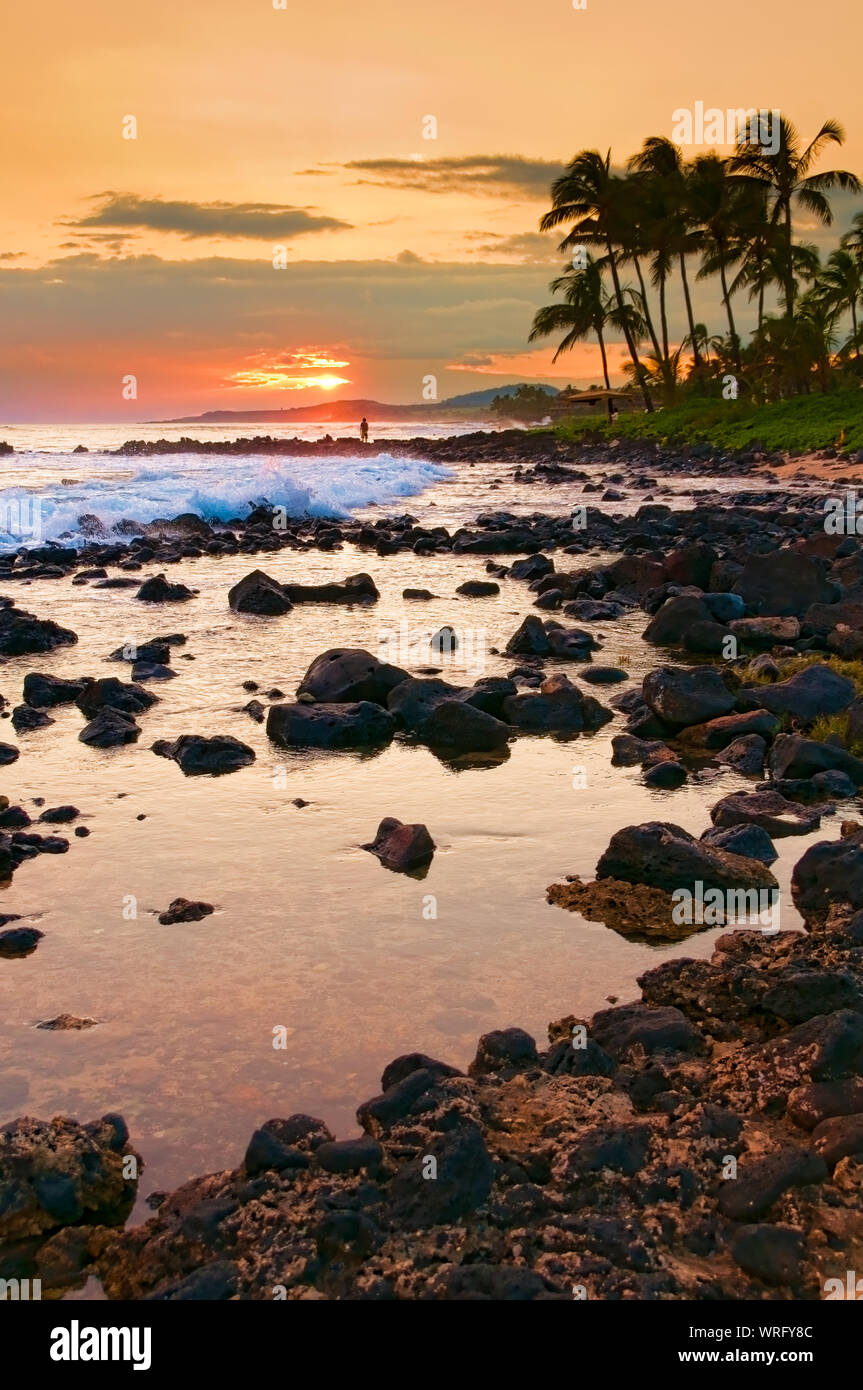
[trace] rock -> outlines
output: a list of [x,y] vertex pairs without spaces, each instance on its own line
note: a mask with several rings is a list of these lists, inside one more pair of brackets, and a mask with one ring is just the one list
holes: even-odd
[[613,751],[612,764],[617,766],[652,765],[659,761],[675,761],[675,756],[665,743],[659,740],[643,740],[628,734],[623,734],[612,737],[612,747]]
[[247,713],[256,723],[263,723],[266,711],[264,705],[259,701],[253,699],[243,706],[241,712]]
[[416,588],[407,588],[403,590],[402,596],[404,599],[422,601],[431,600],[436,596],[426,589]]
[[443,701],[451,701],[461,698],[466,692],[462,689],[437,678],[423,679],[409,677],[392,688],[386,700],[387,708],[396,718],[400,726],[410,732],[419,732],[432,711]]
[[720,672],[712,667],[687,668],[660,666],[644,677],[643,694],[648,708],[667,725],[678,728],[702,724],[728,714],[734,708],[735,698],[725,683]]
[[293,604],[312,602],[324,603],[369,604],[377,601],[380,596],[373,579],[368,574],[363,573],[347,577],[343,582],[334,581],[317,585],[304,585],[287,583],[282,587]]
[[212,737],[190,734],[185,734],[173,741],[159,740],[151,748],[157,755],[176,761],[185,775],[219,775],[237,770],[254,762],[256,756],[253,749],[230,735],[217,735]]
[[479,1040],[475,1057],[468,1069],[469,1075],[474,1076],[528,1069],[539,1065],[535,1041],[529,1034],[518,1028],[509,1028],[484,1034]]
[[831,1169],[843,1156],[863,1154],[863,1113],[835,1116],[824,1120],[817,1125],[812,1134],[813,1147]]
[[805,808],[788,800],[776,791],[736,792],[721,799],[711,810],[711,818],[715,826],[722,829],[743,825],[759,826],[773,837],[811,833],[820,826],[821,818],[818,810]]
[[739,1048],[729,1057],[716,1059],[712,1064],[711,1094],[719,1102],[728,1103],[742,1113],[782,1114],[791,1092],[803,1085],[844,1079],[863,1070],[863,1015],[853,1010],[840,1010],[830,1014],[816,1016],[773,1039]]
[[70,805],[63,805],[44,810],[39,816],[39,821],[44,823],[57,824],[69,823],[81,815],[77,807]]
[[180,897],[173,900],[166,911],[162,912],[158,919],[161,924],[172,924],[180,922],[189,922],[202,920],[206,916],[213,913],[215,909],[212,905],[202,901],[191,901]]
[[34,927],[11,927],[0,931],[0,958],[11,958],[29,955],[35,948],[45,934]]
[[774,737],[780,726],[779,718],[763,709],[740,714],[728,714],[705,723],[692,725],[683,729],[679,735],[679,742],[686,746],[713,750],[724,748],[739,738],[751,735],[759,735],[762,743]]
[[505,677],[485,677],[478,680],[473,686],[457,693],[456,698],[498,719],[502,718],[503,704],[506,698],[517,693],[517,687],[514,681]]
[[656,789],[673,790],[682,785],[687,779],[687,773],[685,767],[677,761],[662,760],[644,771],[642,779],[645,786]]
[[63,1013],[51,1019],[40,1022],[35,1025],[39,1030],[54,1031],[83,1031],[98,1025],[98,1021],[92,1018],[75,1016],[67,1013]]
[[643,634],[644,640],[655,646],[668,646],[682,643],[688,631],[696,624],[713,624],[713,616],[701,597],[687,595],[681,595],[667,599],[651,620]]
[[128,1131],[121,1117],[107,1114],[102,1120],[83,1125],[60,1115],[49,1122],[29,1117],[20,1118],[0,1127],[0,1189],[5,1194],[0,1217],[0,1241],[20,1241],[88,1218],[94,1224],[122,1221],[132,1206],[138,1179],[124,1178],[124,1156],[134,1155],[138,1171],[143,1167],[141,1159],[128,1145]]
[[580,679],[592,684],[613,684],[628,680],[628,674],[620,668],[604,666],[593,666],[577,673]]
[[11,607],[0,608],[0,656],[8,657],[52,651],[59,646],[77,644],[77,634],[61,627],[53,621],[40,619],[31,613]]
[[[152,640],[141,644],[127,643],[111,652],[108,659],[116,661],[124,661],[134,664],[168,665],[170,659],[172,641],[170,638]],[[186,641],[183,637],[181,644]]]
[[863,785],[863,761],[853,756],[841,747],[809,739],[793,734],[781,734],[775,740],[768,759],[768,766],[774,778],[812,778],[825,772],[840,771],[856,786]]
[[385,867],[398,872],[411,872],[424,867],[430,863],[436,847],[426,827],[421,824],[405,824],[394,818],[387,817],[381,821],[373,841],[361,847],[376,855]]
[[788,1095],[787,1114],[794,1123],[807,1130],[813,1130],[825,1120],[844,1115],[858,1115],[863,1112],[863,1081],[858,1076],[841,1080],[811,1083],[797,1087]]
[[149,662],[139,661],[132,666],[133,681],[137,682],[157,680],[168,680],[176,678],[178,673],[174,671],[167,665]]
[[4,743],[0,743],[0,766],[4,766],[12,763],[16,761],[20,755],[20,750],[15,746]]
[[796,617],[766,617],[740,618],[731,623],[731,633],[749,647],[768,649],[778,645],[790,645],[797,641],[800,635],[800,623]]
[[31,672],[25,675],[23,685],[23,698],[25,703],[36,708],[49,708],[75,701],[81,693],[86,683],[83,679],[72,680],[55,677],[47,674]]
[[769,1224],[754,1224],[741,1227],[733,1235],[730,1246],[732,1257],[737,1265],[747,1273],[771,1286],[792,1286],[799,1280],[804,1253],[804,1242],[800,1231],[791,1228]]
[[90,720],[101,710],[107,707],[131,716],[144,712],[157,702],[157,698],[135,683],[124,683],[116,678],[104,678],[87,682],[75,703],[84,716]]
[[857,785],[846,773],[838,770],[828,770],[815,774],[812,778],[812,784],[822,796],[834,799],[849,799],[857,794]]
[[311,663],[298,688],[298,696],[309,695],[320,703],[349,703],[369,701],[385,706],[392,691],[401,683],[409,679],[407,672],[382,662],[365,650],[337,648],[324,652]]
[[547,900],[554,905],[578,913],[587,920],[601,922],[627,939],[651,941],[681,941],[701,929],[700,924],[681,922],[674,910],[675,904],[671,894],[662,889],[608,878],[598,879],[591,883],[583,883],[576,875],[570,875],[565,883],[552,885],[547,890]]
[[828,1175],[826,1164],[818,1155],[789,1146],[755,1162],[740,1160],[736,1178],[724,1182],[719,1188],[719,1209],[727,1218],[738,1221],[749,1221],[765,1214],[784,1193],[792,1188],[822,1182]]
[[746,687],[738,693],[738,707],[743,708],[745,703],[767,709],[778,716],[790,716],[808,726],[820,717],[840,713],[850,705],[855,695],[855,688],[851,681],[822,664],[815,664],[805,668],[786,680],[765,686]]
[[[426,1145],[423,1156],[400,1169],[390,1184],[388,1192],[389,1215],[396,1224],[407,1229],[420,1229],[455,1220],[473,1211],[488,1199],[494,1177],[494,1168],[479,1129],[473,1125],[465,1125],[451,1132],[436,1136]],[[427,1180],[423,1175],[423,1161],[426,1156],[436,1159],[437,1180]]]
[[457,587],[456,593],[471,597],[482,597],[495,595],[500,592],[500,587],[497,583],[490,581],[470,580]]
[[116,709],[106,706],[99,710],[95,717],[82,729],[78,736],[79,740],[89,746],[100,748],[107,748],[135,742],[139,737],[141,730],[132,717]]
[[365,1136],[360,1138],[337,1141],[324,1142],[315,1151],[316,1160],[325,1171],[337,1174],[356,1173],[368,1169],[372,1175],[376,1174],[383,1157],[383,1151],[379,1143],[371,1137]]
[[315,704],[293,703],[271,706],[267,716],[267,734],[274,742],[283,746],[330,748],[342,749],[368,747],[388,742],[396,732],[395,716],[369,700],[362,700],[355,703],[325,703]]
[[715,762],[726,765],[743,775],[761,775],[767,750],[767,743],[760,735],[750,734],[736,739],[716,755]]
[[738,823],[728,828],[714,827],[703,832],[701,840],[718,848],[723,849],[750,859],[757,859],[769,866],[779,857],[768,832],[756,823]]
[[698,654],[725,655],[727,640],[731,635],[727,627],[713,621],[700,621],[692,623],[687,629],[683,639],[683,645],[686,651]]
[[624,828],[615,833],[596,867],[597,879],[609,878],[661,888],[670,893],[683,888],[695,893],[695,884],[700,883],[704,889],[776,888],[776,881],[772,873],[761,863],[698,841],[679,827],[667,823],[652,822]]
[[532,615],[528,615],[517,630],[509,639],[505,648],[506,655],[526,655],[547,656],[551,654],[551,647],[546,629],[539,617]]
[[510,725],[528,732],[561,732],[566,733],[593,732],[611,719],[613,714],[592,697],[586,696],[563,675],[544,682],[537,693],[525,693],[508,697],[503,704],[503,716]]
[[822,926],[832,906],[840,905],[849,907],[855,911],[863,907],[863,846],[860,833],[834,841],[822,841],[810,847],[794,867],[791,884],[792,899],[809,927]]
[[598,644],[588,631],[580,629],[567,629],[549,626],[546,631],[551,656],[559,660],[585,661],[590,659],[590,653]]
[[187,601],[194,596],[192,591],[182,583],[171,584],[162,573],[145,581],[140,587],[135,597],[142,602],[157,603]]
[[263,1127],[254,1132],[247,1147],[243,1162],[247,1174],[251,1177],[266,1171],[274,1171],[279,1172],[292,1169],[306,1169],[309,1165],[309,1157],[298,1149],[283,1142],[267,1128]]
[[11,723],[17,732],[32,731],[53,724],[55,721],[43,712],[26,704],[22,704],[14,708],[11,715]]
[[742,573],[732,589],[743,598],[749,610],[759,615],[801,617],[812,604],[829,603],[837,596],[837,590],[824,576],[820,565],[811,557],[788,550],[779,550],[763,554],[751,553],[746,556]]
[[285,614],[291,610],[293,605],[285,590],[281,584],[261,570],[256,569],[241,579],[229,590],[228,597],[229,607],[236,612],[272,616]]
[[642,1049],[648,1055],[659,1053],[697,1052],[703,1050],[703,1041],[700,1033],[678,1008],[654,1008],[640,1002],[635,1002],[600,1011],[593,1016],[589,1030],[590,1036],[608,1055],[620,1061],[634,1049]]
[[744,616],[745,604],[739,595],[728,592],[705,592],[703,596],[703,600],[716,622],[724,625]]
[[[504,747],[510,736],[510,731],[506,724],[480,709],[460,700],[445,700],[436,704],[417,730],[419,737],[433,748],[458,752],[488,752]],[[508,707],[511,699],[519,697],[507,697],[503,706]]]
[[799,968],[790,972],[774,972],[774,982],[761,998],[761,1006],[764,1011],[791,1025],[803,1023],[814,1017],[847,1008],[863,1011],[863,990],[848,972]]

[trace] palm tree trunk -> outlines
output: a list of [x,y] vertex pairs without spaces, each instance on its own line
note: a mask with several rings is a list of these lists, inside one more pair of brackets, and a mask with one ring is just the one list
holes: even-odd
[[701,365],[700,354],[695,333],[695,326],[685,261],[685,255],[682,250],[679,254],[680,268],[684,292],[685,302],[692,346],[694,367],[698,369]]
[[658,362],[664,361],[653,323],[647,298],[647,292],[638,256],[633,254],[633,260],[640,286],[645,320]]
[[739,343],[732,311],[730,297],[728,291],[724,259],[720,264],[720,276],[723,295],[727,313],[734,363],[737,371],[741,372],[741,365]]
[[855,352],[855,357],[859,369],[860,359],[860,350],[858,332],[855,295],[852,293],[850,297],[850,306],[852,321],[852,328]]
[[610,391],[611,389],[607,363],[607,357],[603,333],[601,327],[596,329],[601,355],[604,381],[606,390]]
[[792,321],[794,314],[794,294],[795,290],[793,271],[792,236],[792,225],[790,199],[785,203],[784,218],[785,262],[785,298],[786,316]]
[[644,377],[644,369],[640,361],[635,343],[629,328],[624,305],[617,264],[610,238],[606,239],[607,250],[616,299],[627,346],[643,394],[646,411],[653,412],[653,406]]

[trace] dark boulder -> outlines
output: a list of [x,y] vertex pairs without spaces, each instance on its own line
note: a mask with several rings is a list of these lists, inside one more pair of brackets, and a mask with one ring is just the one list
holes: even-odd
[[395,717],[379,705],[366,699],[357,702],[308,704],[299,702],[274,705],[269,709],[267,719],[267,733],[274,742],[283,746],[310,747],[339,749],[368,747],[388,742],[393,736],[397,727]]
[[192,591],[182,583],[171,584],[163,573],[152,577],[144,582],[138,590],[135,598],[143,602],[156,603],[187,601],[194,596]]
[[233,611],[252,614],[274,616],[289,612],[293,606],[291,601],[281,584],[261,570],[254,570],[240,580],[229,590],[228,597],[229,606]]
[[373,841],[361,847],[376,855],[384,866],[396,872],[411,872],[425,867],[431,862],[436,846],[424,824],[406,824],[388,816],[381,821]]
[[186,734],[173,741],[159,740],[151,748],[157,755],[176,761],[185,775],[217,775],[237,770],[255,761],[255,751],[231,735],[205,736]]
[[334,581],[316,585],[306,585],[287,583],[282,586],[291,603],[295,604],[310,603],[322,603],[369,604],[377,601],[380,596],[373,579],[367,574],[362,573],[347,577],[343,582]]
[[726,684],[720,672],[711,666],[687,667],[660,666],[645,676],[642,689],[645,702],[651,712],[669,726],[679,728],[702,724],[726,715],[734,708],[735,697]]
[[335,648],[324,652],[311,662],[297,690],[298,696],[310,695],[319,703],[351,703],[361,701],[370,701],[382,705],[387,705],[390,693],[403,682],[409,680],[408,673],[397,667],[383,663],[370,653],[362,649]]
[[657,887],[671,893],[680,888],[695,892],[694,885],[700,882],[704,889],[776,888],[776,881],[769,869],[759,861],[746,858],[697,840],[686,831],[672,824],[656,822],[623,828],[615,833],[596,867],[596,876]]
[[79,740],[89,746],[99,748],[107,748],[135,742],[142,732],[133,717],[109,706],[101,708],[95,716],[81,731],[78,736]]

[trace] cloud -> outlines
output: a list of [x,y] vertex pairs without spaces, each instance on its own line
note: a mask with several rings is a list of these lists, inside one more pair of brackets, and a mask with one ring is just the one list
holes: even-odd
[[[384,158],[351,161],[335,167],[362,175],[358,183],[436,193],[465,193],[489,196],[517,196],[547,200],[551,183],[563,173],[563,165],[557,162],[512,155],[475,155],[471,156],[414,159]],[[334,171],[331,167],[323,166],[298,172],[305,174],[326,174]]]
[[143,198],[134,194],[109,192],[93,196],[103,204],[94,212],[77,220],[65,220],[62,225],[77,229],[126,227],[177,233],[187,239],[206,237],[260,239],[290,238],[318,231],[350,229],[351,224],[338,219],[319,214],[310,209],[270,203],[250,203],[167,201],[160,198]]
[[[507,236],[495,233],[478,234],[487,238],[475,247],[470,248],[472,254],[495,255],[503,255],[516,258],[523,264],[542,265],[559,264],[562,258],[557,250],[558,237],[549,237],[539,233],[528,232]],[[476,239],[473,235],[469,234],[468,240]]]

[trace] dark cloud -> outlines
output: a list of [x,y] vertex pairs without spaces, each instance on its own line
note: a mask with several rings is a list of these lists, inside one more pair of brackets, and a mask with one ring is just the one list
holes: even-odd
[[528,232],[506,236],[495,233],[484,233],[486,239],[470,250],[476,254],[516,256],[523,264],[546,265],[560,263],[561,257],[556,248],[559,237],[549,237],[538,233]]
[[0,254],[0,261],[9,261],[19,259],[24,257],[26,253],[22,252],[4,252]]
[[[470,156],[412,159],[384,158],[352,161],[336,167],[362,175],[358,181],[364,184],[411,189],[434,193],[465,193],[547,199],[551,183],[563,173],[563,165],[557,162],[512,155],[476,155]],[[305,174],[323,174],[333,171],[323,166],[317,169],[299,171]]]
[[96,196],[102,205],[92,214],[76,220],[66,220],[63,225],[78,229],[126,227],[178,233],[186,239],[206,237],[260,239],[290,238],[318,231],[349,229],[351,224],[304,208],[268,203],[249,203],[169,201],[158,198],[143,198],[133,194],[107,192]]

